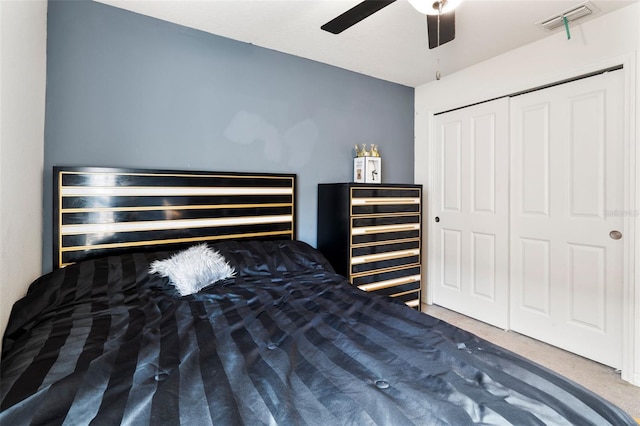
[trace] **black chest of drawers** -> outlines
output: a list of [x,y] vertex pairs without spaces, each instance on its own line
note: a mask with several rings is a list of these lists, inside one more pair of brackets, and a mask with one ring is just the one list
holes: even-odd
[[386,184],[378,185],[347,183],[318,184],[318,212],[317,241],[318,249],[326,256],[338,273],[344,275],[355,285],[361,289],[396,298],[415,308],[420,309],[421,259],[421,228],[422,186],[409,184]]

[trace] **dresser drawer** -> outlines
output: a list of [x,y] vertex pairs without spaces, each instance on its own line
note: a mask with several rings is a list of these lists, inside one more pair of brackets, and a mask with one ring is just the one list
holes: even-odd
[[410,215],[408,216],[378,217],[361,217],[352,219],[351,241],[352,245],[382,242],[393,240],[412,239],[420,237],[420,215]]
[[415,239],[419,239],[420,235],[420,230],[410,230],[412,231],[396,232],[398,231],[390,232],[372,233],[361,235],[352,235],[352,245],[365,244],[372,244],[396,240]]
[[382,186],[355,187],[351,188],[352,199],[361,198],[406,198],[419,199],[420,195],[420,189],[416,188],[398,187],[394,188]]
[[384,215],[402,213],[420,213],[420,191],[416,189],[400,188],[352,188],[351,205],[351,214],[356,216],[361,215],[373,215],[371,214]]
[[384,227],[389,231],[395,229],[401,230],[412,229],[419,229],[419,227],[409,225],[420,225],[420,216],[416,214],[406,215],[381,217],[371,216],[361,216],[352,218],[352,224],[353,232],[361,233],[376,232],[377,227]]
[[393,204],[389,203],[387,204],[356,204],[352,205],[352,215],[370,215],[377,214],[382,215],[387,214],[410,213],[418,213],[421,207],[417,204]]
[[411,307],[420,310],[420,291],[416,291],[412,292],[401,294],[391,296],[394,297],[393,298],[402,302]]
[[351,275],[376,272],[387,269],[401,267],[420,263],[420,249],[416,248],[368,255],[355,257],[351,257]]
[[381,295],[390,297],[403,302],[414,308],[419,308],[419,302],[421,286],[421,282],[420,265],[412,267],[374,274],[354,277],[353,282],[359,289]]
[[408,240],[394,241],[382,244],[372,245],[354,246],[351,251],[352,255],[352,258],[366,257],[372,255],[384,254],[386,253],[391,254],[394,252],[402,252],[413,249],[419,250],[420,246],[420,242],[418,238],[413,240]]
[[415,292],[420,290],[420,275],[415,276],[411,276],[398,279],[377,282],[358,286],[359,289],[366,291],[387,296],[391,296],[411,292]]
[[367,286],[367,288],[373,288],[369,284],[382,283],[387,286],[405,284],[411,282],[419,282],[421,278],[421,268],[418,264],[414,266],[382,272],[358,276],[353,278],[352,283],[357,286]]

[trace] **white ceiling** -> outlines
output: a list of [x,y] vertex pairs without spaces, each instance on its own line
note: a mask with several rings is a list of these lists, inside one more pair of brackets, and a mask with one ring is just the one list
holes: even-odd
[[[357,4],[360,0],[107,0],[96,1],[229,38],[324,63],[414,88],[435,79],[436,71],[440,71],[443,77],[454,72],[565,29],[561,27],[551,32],[541,29],[535,23],[585,2],[580,0],[465,0],[456,11],[456,37],[454,41],[429,51],[425,16],[415,11],[406,0],[398,0],[337,36],[321,30],[320,26]],[[634,3],[640,0],[590,0],[599,11],[570,25],[570,30],[577,33],[581,23]],[[563,42],[579,42],[575,36]]]

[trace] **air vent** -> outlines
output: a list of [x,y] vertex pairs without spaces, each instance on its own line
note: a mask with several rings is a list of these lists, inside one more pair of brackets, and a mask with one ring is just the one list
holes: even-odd
[[541,20],[535,24],[548,31],[553,30],[564,25],[564,17],[567,21],[572,22],[597,12],[599,11],[589,0],[548,18]]

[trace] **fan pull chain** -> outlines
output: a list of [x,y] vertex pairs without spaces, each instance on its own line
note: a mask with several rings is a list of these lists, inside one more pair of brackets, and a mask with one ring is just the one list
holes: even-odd
[[442,7],[442,3],[439,3],[438,6],[437,25],[437,46],[435,47],[439,47],[440,45],[440,18]]
[[[436,48],[440,46],[440,17],[442,9],[442,6],[443,2],[439,0],[438,5],[437,26],[437,44]],[[440,69],[439,71],[440,63],[440,59],[438,54],[437,63],[437,68],[435,78],[436,76],[436,80],[440,80],[441,76]]]

